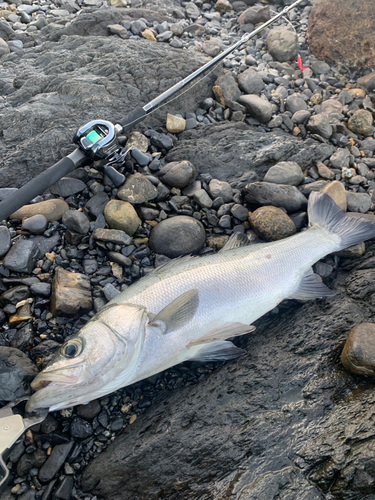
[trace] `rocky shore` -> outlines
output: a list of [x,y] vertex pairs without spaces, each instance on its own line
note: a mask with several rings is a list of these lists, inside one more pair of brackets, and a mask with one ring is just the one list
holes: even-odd
[[[61,344],[122,290],[170,259],[189,254],[203,255],[221,249],[233,232],[241,232],[256,240],[275,241],[305,229],[307,200],[311,191],[326,191],[349,216],[375,219],[375,106],[373,62],[368,58],[336,57],[337,47],[311,51],[327,0],[307,1],[238,50],[191,88],[152,115],[119,140],[132,148],[120,170],[126,182],[116,189],[97,164],[86,163],[0,224],[0,404],[30,393],[30,380],[48,363]],[[344,370],[339,358],[351,328],[373,321],[373,275],[375,246],[363,242],[317,263],[314,269],[337,296],[304,304],[289,300],[258,321],[255,332],[235,342],[249,354],[231,363],[186,363],[88,404],[51,413],[43,423],[28,431],[11,453],[8,464],[13,477],[4,499],[165,499],[371,499],[373,494],[373,379]],[[119,120],[134,108],[142,106],[282,9],[285,1],[219,0],[186,2],[150,0],[75,0],[9,2],[0,5],[0,155],[0,201],[73,149],[72,136],[77,128],[92,119]],[[371,343],[371,327],[353,330],[350,338]],[[355,359],[362,354],[350,347],[345,348]],[[347,1],[343,7],[356,19]],[[373,18],[369,9],[365,29]]]

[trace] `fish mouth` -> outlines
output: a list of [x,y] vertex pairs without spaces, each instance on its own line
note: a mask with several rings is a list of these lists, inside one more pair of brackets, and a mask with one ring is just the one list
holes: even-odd
[[39,391],[42,389],[46,388],[52,384],[56,386],[67,386],[73,385],[77,383],[81,374],[83,367],[82,363],[68,369],[61,370],[47,371],[43,371],[39,373],[31,383],[31,388],[35,391]]

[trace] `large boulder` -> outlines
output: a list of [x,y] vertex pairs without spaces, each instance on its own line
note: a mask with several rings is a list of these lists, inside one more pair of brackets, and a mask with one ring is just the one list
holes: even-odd
[[373,0],[363,0],[359,2],[351,0],[315,0],[308,21],[308,29],[307,33],[310,51],[319,59],[335,64],[340,64],[354,68],[370,68],[375,66],[375,53],[373,49],[375,45],[375,12]]
[[[199,384],[159,395],[159,399],[90,464],[83,474],[82,487],[107,500],[152,500],[163,497],[169,500],[205,498],[230,498],[234,500],[290,498],[319,499],[329,495],[332,500],[349,500],[373,497],[374,428],[373,423],[375,397],[372,379],[349,374],[340,363],[340,354],[350,330],[356,325],[371,318],[375,274],[369,257],[347,262],[347,267],[329,284],[336,291],[336,297],[299,304],[285,301],[277,314],[269,314],[256,322],[257,331],[236,340],[236,344],[247,349],[247,355],[215,371]],[[369,247],[369,256],[375,247],[373,242]]]

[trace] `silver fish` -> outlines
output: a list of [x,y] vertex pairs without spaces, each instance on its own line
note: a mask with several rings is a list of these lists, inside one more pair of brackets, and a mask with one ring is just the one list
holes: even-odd
[[232,237],[222,251],[214,255],[177,259],[157,269],[131,286],[112,300],[82,328],[78,334],[66,341],[50,365],[37,375],[32,384],[35,392],[28,401],[27,411],[48,408],[52,411],[87,402],[143,379],[186,360],[223,360],[235,358],[245,352],[226,339],[247,333],[254,329],[250,324],[287,298],[312,299],[333,295],[332,291],[325,286],[313,272],[311,266],[324,256],[375,236],[375,224],[363,218],[351,218],[345,215],[327,194],[311,193],[308,206],[310,227],[305,231],[280,241],[242,246],[247,242],[243,235]]

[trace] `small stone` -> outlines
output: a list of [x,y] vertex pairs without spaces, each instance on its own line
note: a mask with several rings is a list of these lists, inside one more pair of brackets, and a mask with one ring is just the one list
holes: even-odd
[[76,233],[84,235],[88,233],[90,228],[90,222],[86,215],[82,212],[77,210],[69,210],[63,215],[62,222],[68,229]]
[[157,40],[154,34],[151,30],[147,28],[146,30],[145,30],[141,33],[142,37],[150,41],[154,42],[158,41]]
[[91,287],[90,280],[86,275],[79,273],[72,273],[62,268],[58,267],[55,270],[52,287],[51,300],[51,313],[55,316],[77,316],[85,313],[91,310],[92,304]]
[[120,245],[129,245],[132,241],[129,235],[124,232],[123,230],[109,229],[97,228],[93,235],[94,238],[101,241],[113,243]]
[[30,291],[35,295],[45,297],[49,297],[51,293],[51,284],[49,283],[35,283],[30,286]]
[[229,12],[233,10],[231,3],[227,0],[217,0],[217,1],[214,6],[214,10],[223,14],[227,12]]
[[228,241],[229,237],[230,236],[224,235],[219,235],[213,234],[209,236],[208,237],[206,241],[207,245],[207,246],[213,248],[218,251],[222,249]]
[[45,230],[47,228],[48,222],[47,218],[45,216],[41,214],[37,214],[29,218],[24,219],[24,220],[22,224],[22,229],[31,233],[36,234],[42,234]]
[[10,248],[11,244],[11,240],[10,233],[7,227],[5,226],[0,226],[0,258],[4,257],[7,253]]
[[297,186],[303,181],[304,177],[300,166],[295,162],[279,162],[279,163],[270,168],[264,177],[264,181],[279,184],[286,184],[290,185]]
[[238,204],[235,204],[230,210],[230,214],[231,212],[232,216],[241,221],[245,221],[249,219],[248,218],[249,213],[247,208],[242,205]]
[[75,417],[71,423],[70,428],[70,434],[73,438],[84,439],[92,435],[93,434],[93,430],[92,426],[89,422],[78,417]]
[[77,406],[77,415],[82,418],[86,420],[93,420],[95,417],[99,415],[102,409],[100,402],[97,399],[92,401],[85,405],[81,405]]
[[260,122],[269,122],[272,116],[273,112],[273,108],[271,103],[267,100],[262,98],[257,95],[247,94],[239,97],[238,102],[244,105],[249,113]]
[[108,302],[109,301],[111,300],[115,297],[121,293],[111,284],[109,283],[104,286],[102,292],[103,290],[104,295]]
[[277,207],[284,208],[289,212],[295,212],[305,208],[307,204],[307,199],[295,186],[281,185],[264,182],[255,182],[249,184],[243,188],[242,192],[244,197],[244,200],[247,205],[272,205]]
[[293,123],[302,124],[306,123],[309,119],[311,115],[310,111],[309,111],[306,109],[301,109],[293,113],[292,119]]
[[232,200],[233,194],[233,190],[228,182],[215,179],[212,179],[209,183],[208,187],[208,191],[212,199],[221,198],[224,204]]
[[81,192],[86,188],[86,184],[79,179],[67,177],[63,177],[50,187],[50,191],[55,195],[63,197],[68,197]]
[[205,240],[205,231],[203,225],[197,220],[191,217],[185,216],[175,216],[175,217],[164,220],[159,223],[151,230],[149,243],[152,250],[156,253],[164,255],[173,258],[183,255],[197,252],[203,247]]
[[111,229],[118,229],[123,231],[131,237],[136,231],[141,224],[141,220],[138,216],[133,206],[128,202],[116,200],[112,200],[106,205],[105,209],[104,214],[106,221]]
[[330,162],[333,168],[341,169],[345,168],[349,168],[350,163],[351,155],[348,149],[344,148],[338,148],[335,152],[330,158]]
[[373,121],[372,113],[369,111],[363,109],[359,109],[350,117],[348,123],[348,127],[353,133],[358,134],[366,134],[370,131]]
[[168,163],[159,171],[158,176],[161,181],[171,187],[175,187],[179,189],[183,189],[185,187],[194,179],[196,172],[194,165],[190,162],[185,160],[180,162],[172,162]]
[[333,132],[332,126],[330,125],[328,115],[324,113],[321,113],[316,115],[311,116],[307,124],[307,129],[313,133],[320,135],[324,138],[329,139]]
[[30,387],[29,385],[38,372],[37,368],[25,354],[18,349],[11,347],[6,347],[0,346],[0,400],[5,401],[12,401],[16,399],[30,394]]
[[240,96],[241,92],[235,79],[232,73],[226,70],[222,70],[213,87],[213,90],[217,100],[220,104],[224,106],[226,101],[232,101],[236,102]]
[[239,75],[238,78],[239,87],[247,94],[258,94],[265,88],[265,84],[263,80],[259,74],[253,69],[249,68]]
[[316,167],[321,178],[328,180],[331,180],[335,178],[335,174],[323,163],[321,162],[317,162]]
[[330,114],[341,114],[343,110],[343,106],[341,102],[335,99],[327,99],[326,101],[322,102],[321,107],[321,111],[329,115]]
[[212,200],[204,189],[200,189],[194,193],[193,198],[202,208],[211,208],[212,206]]
[[322,277],[320,278],[325,278],[329,277],[332,273],[333,271],[333,267],[330,265],[326,263],[319,261],[315,264],[314,269],[315,273]]
[[297,33],[292,29],[288,27],[284,26],[280,26],[270,30],[267,36],[267,44],[268,50],[275,61],[283,62],[294,61],[297,55],[298,49],[298,44]]
[[110,24],[112,25],[108,25],[107,28],[108,32],[113,35],[116,35],[123,39],[127,39],[131,36],[130,35],[127,29],[123,26],[119,24]]
[[267,206],[259,208],[253,212],[249,218],[249,220],[253,228],[260,237],[262,239],[269,241],[274,241],[288,237],[296,233],[296,227],[294,223],[282,209],[271,206]]
[[358,375],[375,376],[375,324],[371,323],[363,323],[354,327],[350,332],[341,355],[341,361],[344,367],[349,371]]
[[37,246],[33,240],[28,240],[20,239],[13,245],[5,257],[3,263],[4,267],[5,267],[11,271],[30,274],[33,269],[34,269],[36,261],[39,255],[39,250]]
[[260,23],[267,22],[270,18],[270,10],[269,6],[263,6],[259,5],[259,6],[250,7],[240,14],[237,21],[240,25],[252,24],[254,25]]
[[135,131],[131,132],[128,139],[126,143],[126,147],[130,148],[134,148],[142,152],[142,153],[146,153],[148,150],[148,139],[144,135],[139,132]]
[[306,111],[307,109],[307,105],[304,99],[298,94],[293,94],[289,96],[288,96],[286,100],[286,106],[287,110],[294,114],[295,113],[299,111]]
[[[122,185],[117,194],[120,199],[133,204],[139,204],[147,202],[152,200],[157,197],[157,190],[153,184],[143,175],[139,173],[135,173],[128,178],[123,186]],[[105,215],[107,221],[107,215],[108,206],[113,202],[109,202],[105,209],[104,215]]]
[[99,192],[92,197],[85,206],[85,209],[89,211],[93,216],[97,217],[101,215],[103,213],[104,209],[109,201],[109,199],[108,195],[104,192]]
[[203,42],[202,47],[202,51],[208,55],[212,57],[216,57],[222,50],[221,44],[218,41],[210,39],[212,40],[207,40]]
[[372,203],[371,198],[368,194],[364,193],[357,193],[346,191],[347,203],[348,211],[352,212],[356,212],[365,213],[369,211]]
[[364,242],[361,242],[334,253],[339,257],[346,258],[355,258],[360,257],[364,254],[366,249],[365,244]]
[[168,132],[176,134],[184,131],[185,129],[186,122],[184,118],[173,115],[169,113],[167,114],[166,123],[166,128]]
[[70,441],[70,442],[54,446],[51,454],[41,468],[39,472],[38,478],[42,483],[46,483],[53,479],[56,473],[58,472],[68,456],[73,446],[74,441]]
[[63,478],[63,479],[60,485],[54,490],[53,495],[55,499],[64,500],[70,500],[72,497],[72,492],[74,485],[74,478],[72,475],[68,475]]
[[60,199],[52,199],[45,201],[29,205],[25,205],[11,215],[10,214],[10,219],[16,219],[21,220],[27,217],[31,217],[37,214],[41,214],[45,216],[49,222],[54,221],[60,219],[65,212],[69,210],[69,205],[64,201]]
[[361,87],[362,87],[368,91],[371,92],[375,90],[375,71],[374,71],[358,79],[357,84]]

